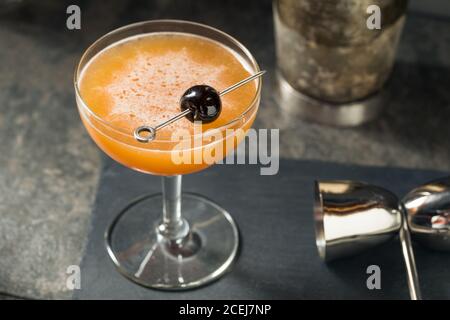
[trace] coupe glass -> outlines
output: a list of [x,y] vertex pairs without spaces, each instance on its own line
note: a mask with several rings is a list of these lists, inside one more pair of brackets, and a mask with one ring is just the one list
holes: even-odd
[[[103,151],[118,162],[138,171],[162,176],[162,194],[145,195],[127,205],[115,218],[105,233],[106,246],[110,257],[120,273],[138,284],[153,288],[174,290],[193,288],[215,280],[228,270],[237,256],[239,240],[238,229],[230,214],[214,202],[198,195],[180,192],[182,175],[205,169],[211,163],[189,164],[174,164],[171,158],[174,148],[180,141],[163,140],[158,138],[146,145],[136,141],[133,134],[108,122],[97,114],[86,104],[81,95],[79,85],[80,74],[93,57],[107,47],[129,37],[153,33],[163,33],[180,32],[205,37],[221,44],[231,50],[251,68],[250,72],[258,72],[259,68],[254,58],[246,48],[231,36],[209,26],[185,21],[169,20],[156,20],[132,24],[113,31],[100,38],[85,51],[78,65],[74,78],[77,105],[83,123],[92,138]],[[245,136],[235,132],[246,132],[253,123],[260,102],[261,80],[257,78],[255,96],[243,113],[239,114],[230,122],[212,131],[216,138],[208,139],[208,131],[200,137],[191,136],[190,139],[201,139],[201,150],[212,148],[218,143],[227,141],[226,146],[216,160],[227,155]],[[195,153],[194,147],[183,151]],[[217,140],[218,131],[221,138]]]

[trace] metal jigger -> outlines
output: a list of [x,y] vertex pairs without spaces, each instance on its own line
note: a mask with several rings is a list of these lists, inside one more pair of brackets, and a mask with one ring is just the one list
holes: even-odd
[[435,250],[450,251],[450,176],[429,182],[413,190],[402,199],[408,215],[408,224],[412,233],[413,239]]
[[403,206],[394,194],[383,188],[359,182],[347,181],[320,181],[315,183],[315,198],[314,213],[316,236],[316,242],[320,257],[328,262],[335,259],[356,254],[371,248],[386,241],[399,234],[402,247],[402,251],[407,271],[407,277],[410,296],[413,300],[421,299],[418,277],[407,222],[404,217]]

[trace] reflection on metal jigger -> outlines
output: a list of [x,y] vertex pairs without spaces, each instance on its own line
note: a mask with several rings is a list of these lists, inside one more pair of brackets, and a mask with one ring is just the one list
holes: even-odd
[[403,200],[408,216],[408,224],[411,230],[412,235],[414,239],[433,249],[444,251],[450,251],[450,176],[449,176],[425,184],[411,191]]
[[421,299],[418,277],[408,227],[401,204],[396,196],[388,190],[375,186],[359,182],[347,181],[321,181],[315,183],[315,197],[314,214],[316,234],[316,241],[320,257],[328,262],[335,259],[356,254],[371,248],[386,241],[399,234],[402,247],[402,251],[407,271],[407,277],[410,296],[413,300]]

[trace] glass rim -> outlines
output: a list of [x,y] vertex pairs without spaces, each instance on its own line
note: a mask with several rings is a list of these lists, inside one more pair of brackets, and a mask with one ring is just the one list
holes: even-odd
[[[81,64],[89,53],[96,48],[99,43],[115,34],[125,30],[138,27],[149,24],[167,23],[180,24],[188,24],[209,30],[227,38],[241,50],[245,57],[249,59],[250,65],[253,68],[255,73],[260,71],[260,67],[251,53],[245,46],[231,35],[216,28],[200,23],[185,20],[171,19],[157,19],[153,20],[148,20],[132,23],[112,30],[100,37],[85,49],[75,68],[73,82],[77,99],[81,102],[82,107],[97,121],[114,132],[135,140],[134,133],[114,125],[100,116],[91,109],[83,98],[80,91],[79,84],[79,76],[81,75],[83,67],[104,49],[111,45],[111,44],[101,49],[89,59],[82,68]],[[213,134],[227,128],[243,119],[253,108],[260,98],[262,83],[262,77],[257,78],[257,86],[255,94],[252,100],[246,109],[235,118],[225,124],[218,127],[211,128],[205,131],[195,135],[190,135],[189,139],[194,139],[199,136],[208,137],[209,133]],[[155,139],[149,142],[175,142],[170,139],[158,139],[156,136]],[[217,40],[211,39],[206,36],[202,37],[215,41],[228,48],[228,46]],[[203,36],[188,32],[183,32],[187,34],[192,34],[197,36]],[[237,54],[243,56],[230,47],[229,48]],[[150,34],[153,32],[145,32],[141,35]],[[115,42],[128,38],[126,37]],[[179,142],[180,140],[175,141]]]

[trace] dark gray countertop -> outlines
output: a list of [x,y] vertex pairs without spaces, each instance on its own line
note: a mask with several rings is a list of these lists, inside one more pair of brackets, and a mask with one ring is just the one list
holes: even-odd
[[[407,281],[399,240],[391,241],[351,258],[343,259],[326,264],[320,259],[316,248],[312,213],[314,180],[345,179],[363,181],[387,188],[398,195],[403,195],[416,185],[439,177],[442,173],[437,171],[346,165],[324,162],[281,159],[278,175],[260,175],[260,167],[255,165],[237,166],[217,165],[198,173],[183,178],[183,190],[202,195],[215,201],[231,213],[238,226],[240,234],[239,255],[230,272],[218,281],[194,290],[171,292],[144,288],[128,280],[117,271],[105,249],[104,232],[115,216],[133,199],[142,196],[144,190],[149,194],[160,192],[159,178],[132,171],[110,160],[105,160],[92,218],[92,227],[81,266],[80,290],[73,292],[76,299],[239,299],[408,299]],[[420,286],[424,299],[450,299],[450,274],[446,271],[450,262],[450,255],[445,252],[434,252],[415,243],[414,250],[420,281]],[[366,268],[374,263],[382,270],[382,286],[380,290],[368,290]],[[187,268],[180,268],[178,275],[182,277]],[[156,259],[159,255],[152,250],[152,257]]]
[[68,265],[79,264],[86,241],[89,220],[101,165],[99,151],[87,136],[76,111],[72,80],[74,67],[84,49],[99,36],[114,28],[136,21],[160,18],[174,18],[198,21],[220,28],[241,40],[269,73],[265,80],[261,107],[255,126],[281,129],[281,157],[293,159],[312,159],[369,165],[450,170],[450,29],[450,18],[414,11],[409,13],[399,48],[397,62],[391,82],[391,97],[386,107],[386,111],[378,121],[354,129],[338,129],[305,122],[284,115],[277,106],[274,94],[275,70],[271,7],[270,1],[242,1],[236,10],[236,1],[196,1],[192,3],[181,1],[80,1],[82,12],[82,30],[70,31],[65,28],[65,9],[72,1],[53,1],[28,2],[14,11],[0,16],[0,61],[0,195],[0,292],[39,298],[69,298],[72,293],[66,289],[66,269]]

